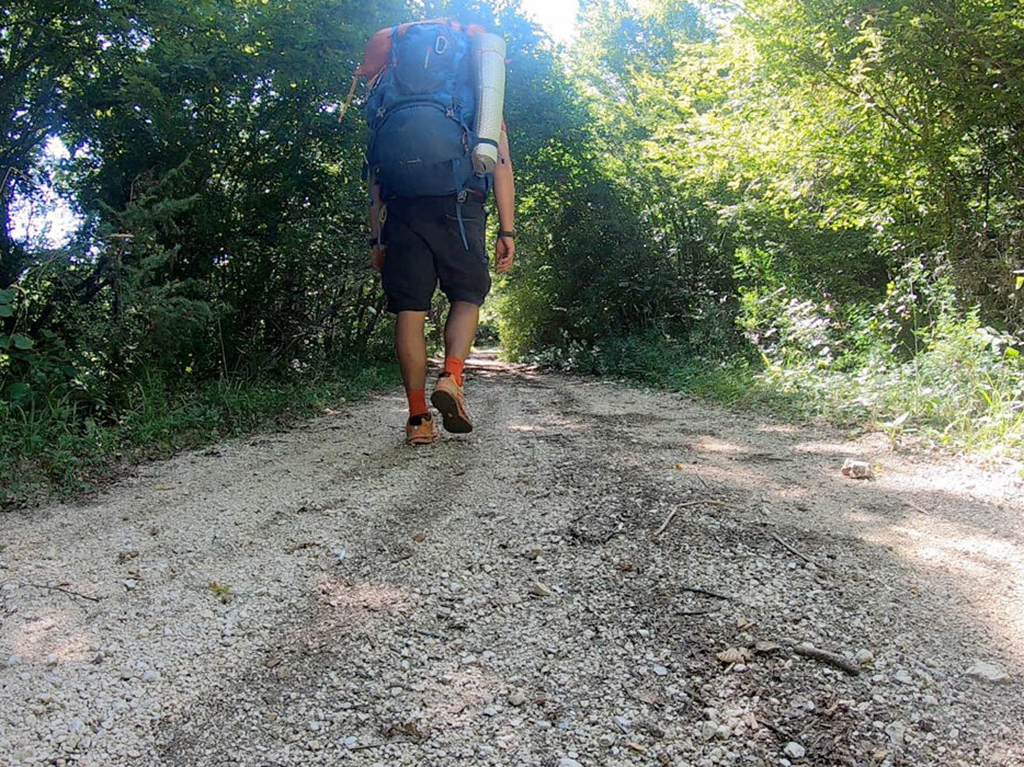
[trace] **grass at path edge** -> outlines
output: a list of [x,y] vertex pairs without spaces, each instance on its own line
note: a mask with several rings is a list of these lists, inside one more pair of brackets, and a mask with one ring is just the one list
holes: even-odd
[[715,362],[691,354],[685,347],[649,338],[608,339],[599,347],[538,361],[585,374],[616,378],[661,390],[681,392],[724,405],[737,412],[761,412],[794,424],[824,423],[858,434],[870,431],[886,433],[893,445],[908,444],[970,454],[986,459],[1024,461],[1024,367],[1018,357],[989,348],[975,333],[936,344],[915,358],[899,364],[865,364],[849,370],[818,364],[777,365],[738,354]]
[[114,419],[100,421],[60,402],[29,410],[0,403],[0,510],[39,504],[49,499],[66,499],[96,490],[141,462],[167,457],[183,450],[197,448],[231,437],[293,425],[296,421],[362,398],[399,380],[395,363],[367,361],[314,378],[294,381],[218,381],[187,392],[169,393],[158,379],[140,380],[130,405]]

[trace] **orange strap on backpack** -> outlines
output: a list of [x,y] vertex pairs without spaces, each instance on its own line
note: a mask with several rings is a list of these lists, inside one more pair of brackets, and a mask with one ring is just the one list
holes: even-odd
[[433,19],[419,22],[407,22],[396,27],[388,27],[377,31],[369,40],[364,51],[363,61],[354,74],[349,92],[339,114],[339,124],[342,120],[352,102],[360,77],[369,77],[369,83],[371,87],[385,70],[390,59],[393,36],[403,36],[407,29],[415,24],[438,23],[447,23],[456,30],[463,31],[470,37],[485,31],[481,26],[473,24],[467,25],[464,29],[460,24],[442,19]]

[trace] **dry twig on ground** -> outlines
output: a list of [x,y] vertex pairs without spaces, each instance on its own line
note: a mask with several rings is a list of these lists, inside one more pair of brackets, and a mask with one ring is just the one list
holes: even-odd
[[826,663],[847,673],[854,676],[859,675],[860,671],[859,667],[852,662],[836,654],[821,650],[808,644],[800,644],[793,647],[793,651],[798,655]]
[[83,599],[93,602],[99,602],[101,598],[80,593],[66,587],[67,584],[48,585],[46,584],[28,583],[27,585],[32,587],[46,590],[55,591]]

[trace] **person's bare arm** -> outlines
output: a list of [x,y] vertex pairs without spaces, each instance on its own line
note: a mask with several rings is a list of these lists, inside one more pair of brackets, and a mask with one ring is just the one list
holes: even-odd
[[[507,134],[503,123],[499,141],[498,160],[494,173],[494,187],[495,201],[498,213],[500,231],[513,232],[515,227],[515,192],[513,171]],[[512,236],[498,236],[495,247],[495,265],[497,273],[503,273],[512,267],[515,254],[515,242]]]
[[[369,207],[370,225],[370,237],[375,240],[379,240],[380,211],[382,206],[380,191],[380,186],[371,176],[370,183],[370,203]],[[376,271],[380,272],[384,263],[385,249],[383,245],[371,244],[370,266]]]

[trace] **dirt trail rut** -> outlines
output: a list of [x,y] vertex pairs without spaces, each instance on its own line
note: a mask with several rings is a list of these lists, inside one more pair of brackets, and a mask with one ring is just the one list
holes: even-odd
[[[850,442],[835,434],[731,414],[675,396],[503,367],[485,358],[472,366],[467,389],[478,425],[473,434],[416,450],[400,444],[404,399],[397,392],[323,416],[293,431],[232,442],[145,468],[94,502],[3,516],[0,559],[0,764],[92,765],[742,765],[1024,765],[1024,551],[1020,476],[1012,468],[988,472],[958,460],[905,457],[876,436]],[[838,470],[848,456],[882,467],[874,480],[847,480]],[[858,675],[795,652],[803,641],[843,657]],[[725,664],[715,655],[732,648],[738,663]]]

